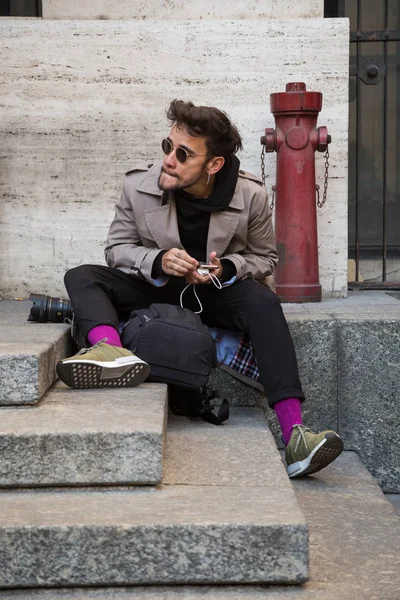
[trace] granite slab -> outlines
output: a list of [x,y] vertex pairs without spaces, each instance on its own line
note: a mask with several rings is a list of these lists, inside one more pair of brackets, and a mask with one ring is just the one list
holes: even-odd
[[68,355],[73,350],[69,333],[70,325],[63,323],[48,323],[26,322],[32,303],[28,301],[0,300],[0,328],[1,332],[0,349],[0,406],[36,404],[57,378],[55,367],[58,361]]
[[[230,425],[216,427],[202,422],[185,420],[171,425],[171,441],[166,456],[167,469],[164,483],[156,489],[82,490],[0,491],[0,588],[51,586],[165,584],[285,583],[300,584],[308,578],[308,529],[261,411],[249,409],[252,414],[245,414],[244,424],[239,423],[244,413],[233,413]],[[217,452],[225,442],[217,436],[226,429],[231,432],[233,439],[247,439],[248,453],[243,453],[243,446],[230,446],[230,460]],[[245,467],[252,452],[259,452],[258,463],[269,463],[262,472],[269,475],[260,479],[255,470],[246,474]],[[186,457],[202,455],[203,475],[196,474],[196,463],[189,467]],[[253,446],[254,431],[258,442],[262,447]],[[188,468],[193,475],[193,480],[186,476]],[[209,482],[205,477],[207,470],[210,476]],[[209,439],[208,446],[203,435]]]
[[300,586],[261,585],[193,586],[141,586],[86,589],[88,588],[52,590],[41,589],[0,591],[0,600],[322,600],[398,600],[400,584],[400,557],[399,552],[400,520],[354,452],[345,452],[328,468],[311,477],[293,481],[296,494],[310,527],[310,580]]
[[154,485],[160,482],[162,474],[163,450],[166,431],[166,417],[167,397],[166,386],[162,384],[143,384],[135,388],[91,390],[71,390],[60,382],[49,391],[38,405],[27,407],[9,407],[1,409],[0,430],[0,487],[126,484]]
[[339,366],[338,387],[339,427],[347,449],[356,450],[364,464],[386,493],[400,493],[400,408],[399,397],[400,365],[400,334],[399,319],[381,315],[373,317],[360,315],[351,317],[338,317],[338,348]]
[[230,411],[230,419],[221,427],[194,421],[173,415],[169,416],[168,432],[166,446],[163,485],[186,485],[231,486],[244,487],[250,489],[264,487],[266,495],[270,497],[281,494],[285,502],[295,500],[295,495],[287,475],[280,453],[278,452],[262,411],[253,407],[233,407]]
[[386,499],[391,503],[400,516],[400,494],[385,494]]

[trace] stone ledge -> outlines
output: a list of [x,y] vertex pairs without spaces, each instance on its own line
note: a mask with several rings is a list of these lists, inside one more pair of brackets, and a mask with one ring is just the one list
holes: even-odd
[[400,562],[398,550],[398,541],[400,537],[400,520],[360,461],[354,453],[344,453],[330,466],[314,476],[293,482],[296,494],[310,527],[310,580],[302,586],[263,586],[259,585],[213,586],[159,586],[85,589],[33,590],[9,590],[0,592],[0,600],[322,600],[376,600],[397,600],[400,583]]
[[28,301],[1,300],[0,305],[0,324],[2,334],[0,344],[0,406],[36,404],[56,379],[55,366],[59,360],[69,354],[71,350],[71,344],[69,332],[71,326],[61,323],[46,323],[26,322],[32,303]]
[[235,1],[228,4],[222,4],[216,3],[211,0],[204,0],[200,3],[187,4],[181,0],[172,4],[159,2],[154,0],[98,0],[94,3],[87,2],[83,3],[71,0],[67,4],[61,0],[42,0],[43,19],[109,19],[130,20],[134,19],[145,20],[186,20],[200,19],[205,21],[211,19],[249,20],[250,19],[323,18],[323,4],[321,0],[308,0],[295,4],[289,0],[254,0],[251,5]]
[[275,511],[281,495],[286,510],[289,502],[292,503],[292,510],[296,513],[296,504],[293,490],[262,411],[253,407],[232,407],[229,421],[219,427],[197,421],[193,421],[172,415],[169,416],[168,434],[167,438],[163,484],[175,485],[180,484],[188,485],[231,486],[246,487],[251,495],[251,488],[265,487],[265,493],[271,500],[270,510]]
[[161,481],[164,442],[166,429],[166,413],[167,399],[166,386],[161,384],[144,384],[134,389],[74,391],[59,383],[36,406],[24,408],[5,408],[1,409],[0,432],[0,487],[35,486],[118,485],[122,484],[155,485]]
[[364,464],[382,487],[386,493],[400,493],[400,414],[399,391],[400,359],[400,319],[382,315],[378,318],[362,317],[343,317],[338,319],[338,353],[339,367],[338,390],[339,429],[347,448],[356,450]]
[[109,492],[101,498],[95,491],[89,494],[76,492],[47,494],[40,493],[2,496],[2,515],[7,509],[8,518],[1,518],[0,539],[2,550],[2,569],[0,575],[0,588],[76,585],[111,585],[209,583],[303,583],[307,578],[307,527],[304,521],[300,523],[289,514],[270,517],[269,500],[263,488],[252,489],[250,507],[248,490],[231,487],[212,488],[177,486],[168,486],[156,492]]
[[[156,489],[130,489],[110,491],[86,490],[0,492],[0,537],[1,557],[0,588],[76,585],[108,585],[218,583],[303,583],[308,577],[308,529],[261,411],[253,409],[234,409],[230,423],[220,428],[200,422],[173,418],[170,426],[164,483]],[[217,451],[225,442],[220,436],[221,431],[242,443],[230,446],[229,459]],[[243,475],[251,455],[253,464],[262,465],[262,479],[252,469],[238,486],[238,473]],[[198,469],[187,464],[188,456],[199,459],[203,470],[200,481]],[[247,445],[248,453],[243,452],[242,445]]]
[[[303,405],[304,422],[314,430],[333,428],[343,436],[346,449],[357,451],[366,466],[387,493],[400,493],[400,431],[395,425],[400,419],[400,405],[398,401],[398,376],[400,361],[400,301],[379,291],[349,293],[348,299],[326,301],[299,305],[284,304],[283,308],[292,334],[298,357],[299,370],[307,400]],[[213,376],[213,383],[233,405],[266,405],[265,396],[217,369]],[[280,431],[273,411],[267,408],[266,415],[277,443],[281,446]]]

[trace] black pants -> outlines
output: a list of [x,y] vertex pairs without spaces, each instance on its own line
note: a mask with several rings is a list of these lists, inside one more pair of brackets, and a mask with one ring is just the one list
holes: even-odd
[[[249,337],[255,353],[261,382],[264,388],[270,406],[280,400],[291,397],[304,398],[298,373],[297,360],[291,336],[278,297],[268,288],[256,281],[248,279],[239,281],[220,290],[212,284],[196,285],[196,291],[203,307],[201,318],[206,325],[242,331]],[[180,305],[180,294],[186,283],[184,278],[172,277],[166,286],[157,287],[116,269],[98,265],[83,265],[67,271],[65,278],[65,283],[72,305],[77,325],[86,340],[89,330],[99,325],[110,325],[118,330],[121,313],[135,309],[144,308],[155,302]],[[183,306],[195,311],[199,308],[191,287],[183,294]]]

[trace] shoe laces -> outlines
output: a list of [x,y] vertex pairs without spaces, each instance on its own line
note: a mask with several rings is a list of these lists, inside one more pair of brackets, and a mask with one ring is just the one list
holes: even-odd
[[82,355],[98,347],[99,347],[99,345],[105,342],[107,342],[108,337],[106,337],[104,338],[92,346],[90,347],[85,347],[78,351],[77,354],[78,355]]
[[293,429],[294,431],[296,428],[297,434],[298,432],[296,443],[294,450],[294,452],[296,452],[301,441],[302,440],[305,446],[307,451],[309,450],[306,439],[305,432],[309,432],[312,433],[310,429],[301,425],[295,425],[294,424]]

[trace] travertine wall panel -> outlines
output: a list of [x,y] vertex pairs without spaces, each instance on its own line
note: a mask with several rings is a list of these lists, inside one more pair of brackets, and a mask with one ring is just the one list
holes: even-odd
[[230,0],[230,2],[220,3],[210,0],[203,0],[195,2],[188,2],[184,0],[88,0],[42,0],[42,13],[44,18],[55,19],[153,19],[157,20],[174,19],[192,20],[203,19],[275,19],[323,17],[324,0],[307,0],[300,2],[294,2],[290,0],[254,0],[250,3],[240,0]]
[[[348,23],[341,19],[317,19],[282,21],[165,22],[143,21],[58,21],[2,19],[0,23],[0,134],[2,139],[0,185],[0,291],[3,296],[27,296],[29,292],[65,293],[62,280],[65,269],[84,262],[103,262],[103,247],[114,204],[119,196],[124,172],[137,162],[147,164],[161,157],[160,141],[168,130],[164,110],[173,98],[192,99],[195,103],[212,104],[226,110],[243,134],[245,150],[241,156],[242,166],[256,174],[260,173],[260,135],[274,123],[269,107],[269,93],[283,90],[287,81],[306,81],[309,90],[324,91],[324,107],[318,123],[328,126],[332,136],[328,203],[319,213],[320,274],[324,295],[343,295],[347,286],[347,121]],[[267,184],[269,189],[274,182],[275,154],[266,155]],[[323,183],[324,161],[320,154],[317,161],[318,182]]]

